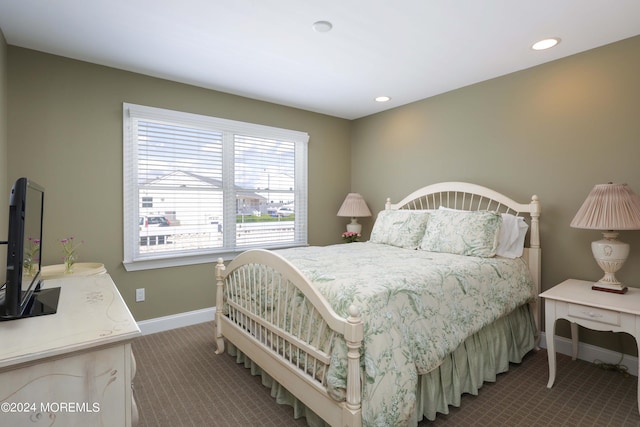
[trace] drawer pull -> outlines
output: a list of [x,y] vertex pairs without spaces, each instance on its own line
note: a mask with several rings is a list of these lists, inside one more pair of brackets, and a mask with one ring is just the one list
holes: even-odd
[[600,318],[604,317],[602,315],[591,311],[592,312],[582,312],[586,315],[592,318]]
[[585,319],[592,322],[612,325],[619,326],[621,321],[620,313],[615,311],[582,305],[574,304],[568,304],[568,316],[580,319]]

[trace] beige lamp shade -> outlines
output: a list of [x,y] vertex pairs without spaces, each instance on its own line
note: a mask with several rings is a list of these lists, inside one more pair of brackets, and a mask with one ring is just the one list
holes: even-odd
[[357,222],[357,217],[367,217],[372,215],[362,195],[358,193],[349,193],[346,197],[337,214],[337,216],[344,217],[351,217],[351,223],[347,225],[347,231],[360,233],[362,225]]
[[627,288],[615,277],[615,273],[622,267],[628,256],[630,248],[628,244],[617,240],[618,230],[633,230],[640,229],[640,198],[625,184],[599,184],[594,187],[572,221],[570,227],[586,229],[603,230],[603,239],[592,242],[592,251],[594,258],[605,274],[593,287],[593,289],[619,293],[625,293]]
[[607,230],[633,230],[640,229],[640,198],[629,188],[627,184],[618,184],[608,183],[609,184],[596,184],[575,216],[571,223],[571,227],[584,229]]

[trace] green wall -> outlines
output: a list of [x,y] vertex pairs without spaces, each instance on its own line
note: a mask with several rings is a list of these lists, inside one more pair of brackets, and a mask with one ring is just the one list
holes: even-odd
[[[349,188],[350,173],[349,121],[332,117],[222,93],[15,47],[8,46],[8,134],[9,182],[26,175],[46,188],[43,248],[43,264],[60,264],[62,254],[58,239],[71,236],[86,242],[79,250],[81,261],[104,263],[137,321],[214,306],[214,265],[209,264],[133,272],[126,272],[121,263],[123,258],[122,143],[122,103],[127,102],[184,111],[309,132],[309,243],[317,245],[339,243],[345,220],[335,215]],[[146,288],[146,302],[135,303],[135,288]]]
[[[569,277],[597,281],[603,274],[591,256],[590,242],[601,238],[600,232],[569,228],[571,220],[594,185],[611,181],[627,183],[640,195],[640,36],[477,84],[354,121],[352,127],[351,190],[362,193],[373,209],[381,210],[386,196],[395,201],[423,185],[443,181],[468,181],[494,188],[521,202],[527,202],[534,193],[539,196],[541,203],[542,287],[546,290]],[[632,285],[640,286],[640,231],[620,232],[620,239],[631,244],[631,256],[617,277]],[[585,341],[620,349],[618,340],[609,333],[584,332]],[[622,340],[625,353],[636,353],[634,341]],[[370,230],[371,220],[365,228]]]
[[[311,135],[309,149],[310,243],[320,245],[338,242],[346,220],[334,216],[347,191],[362,192],[373,212],[381,210],[386,196],[396,200],[423,185],[448,180],[473,182],[492,187],[522,202],[537,194],[542,202],[543,289],[547,289],[566,278],[599,279],[601,272],[590,254],[590,241],[599,239],[599,232],[569,228],[569,223],[593,185],[610,181],[627,183],[640,194],[640,108],[640,36],[353,121],[349,121],[22,49],[0,42],[0,82],[7,81],[7,86],[0,85],[0,107],[8,112],[0,115],[0,164],[10,158],[7,177],[0,175],[0,196],[7,193],[7,184],[23,174],[47,187],[44,260],[47,265],[61,261],[56,239],[71,235],[87,241],[80,251],[84,261],[104,262],[138,321],[213,306],[213,265],[202,265],[126,273],[122,266],[122,102],[137,103],[305,131]],[[617,277],[640,287],[640,231],[624,231],[619,238],[631,244],[631,256]],[[630,337],[584,330],[584,341],[635,355],[636,345]],[[134,289],[145,286],[147,302],[134,303]],[[370,231],[373,219],[363,220],[365,235]],[[559,332],[568,336],[568,325],[562,324]]]

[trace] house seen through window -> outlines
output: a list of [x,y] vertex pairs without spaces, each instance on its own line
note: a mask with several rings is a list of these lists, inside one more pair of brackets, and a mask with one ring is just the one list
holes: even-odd
[[124,104],[124,265],[129,270],[214,261],[217,257],[229,257],[248,248],[274,248],[307,244],[307,133],[130,104]]

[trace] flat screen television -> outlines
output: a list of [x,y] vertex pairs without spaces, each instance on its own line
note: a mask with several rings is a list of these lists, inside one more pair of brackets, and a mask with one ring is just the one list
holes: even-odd
[[9,204],[9,219],[7,247],[6,281],[3,290],[5,294],[0,293],[0,320],[7,320],[56,313],[60,288],[41,289],[41,270],[44,200],[44,188],[26,178],[19,178],[14,184],[11,190]]

